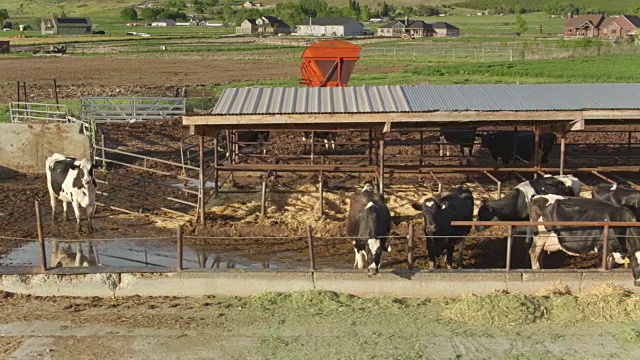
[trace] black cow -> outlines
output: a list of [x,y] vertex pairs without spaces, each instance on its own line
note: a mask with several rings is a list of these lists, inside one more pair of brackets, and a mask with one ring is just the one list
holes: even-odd
[[305,143],[307,141],[312,142],[316,139],[324,141],[325,147],[326,149],[330,149],[335,150],[336,141],[337,137],[337,133],[336,132],[308,131],[304,131],[302,139]]
[[[473,156],[473,149],[476,136],[476,129],[474,126],[469,128],[460,128],[447,130],[441,129],[440,132],[441,142],[449,144],[459,145],[461,154],[464,156],[465,155],[464,148],[468,149],[469,156]],[[447,156],[449,156],[449,145],[444,145],[446,148]],[[440,146],[440,156],[443,156],[443,146]]]
[[[257,145],[257,149],[264,154],[266,154],[266,144],[269,140],[270,132],[268,131],[235,131],[235,140],[238,145],[238,151],[251,151],[253,144]],[[222,144],[227,144],[227,140],[226,131],[222,131],[220,135],[219,140],[220,147],[219,148],[220,152],[225,150]]]
[[[516,155],[526,161],[531,161],[534,153],[535,139],[535,134],[531,131],[524,131],[520,132],[508,131],[501,131],[497,132],[480,134],[482,146],[490,150],[492,157],[497,161],[500,157],[505,165],[513,158],[514,141],[516,145]],[[540,146],[542,153],[541,163],[548,163],[548,156],[553,146],[556,142],[556,135],[552,133],[546,133],[540,135]]]
[[[539,222],[599,221],[622,222],[635,222],[635,216],[629,209],[611,204],[601,200],[576,197],[566,197],[555,195],[538,195],[531,200],[529,215],[532,221]],[[561,251],[573,256],[580,256],[595,251],[602,254],[604,231],[603,227],[549,226],[540,225],[529,227],[528,237],[534,234],[532,245],[529,252],[531,259],[532,269],[539,269],[542,251],[552,252]],[[640,253],[640,227],[610,227],[608,239],[609,267],[614,263],[627,264],[629,260],[623,256],[629,253],[635,254],[631,258],[635,280],[638,280],[638,264]]]
[[601,200],[620,206],[624,206],[630,209],[639,220],[640,216],[640,191],[625,187],[620,187],[619,185],[601,184],[592,188],[592,198]]
[[[567,196],[575,196],[580,194],[581,182],[575,177],[571,175],[558,175],[554,176],[547,176],[521,183],[499,200],[494,200],[482,201],[478,213],[478,221],[524,221],[529,219],[528,212],[529,202],[533,196],[551,194]],[[476,230],[481,231],[487,228],[487,226],[481,225],[477,225]]]
[[386,238],[389,234],[391,227],[391,216],[389,211],[381,194],[375,191],[373,185],[367,181],[361,191],[353,194],[350,199],[350,206],[347,218],[346,229],[347,236],[354,238],[353,243],[355,255],[354,266],[362,270],[367,259],[367,245],[372,256],[373,260],[369,267],[369,271],[377,273],[381,263],[382,257],[382,252],[392,250],[386,243]]
[[452,265],[454,248],[457,244],[458,250],[457,267],[461,268],[463,264],[464,237],[468,235],[472,226],[451,226],[451,221],[469,221],[473,220],[474,200],[470,189],[458,187],[451,192],[437,199],[431,198],[427,199],[421,204],[415,203],[411,205],[414,209],[422,212],[424,219],[424,231],[427,238],[426,243],[429,259],[429,268],[434,268],[436,259],[446,248],[446,260],[447,268],[451,269]]

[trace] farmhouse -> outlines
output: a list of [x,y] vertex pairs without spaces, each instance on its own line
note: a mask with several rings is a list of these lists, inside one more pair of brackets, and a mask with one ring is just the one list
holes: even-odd
[[296,33],[299,35],[324,36],[356,36],[363,35],[364,28],[362,24],[352,18],[315,18],[309,17],[296,25]]
[[638,34],[638,30],[640,27],[640,16],[630,15],[624,15],[614,18],[609,16],[606,20],[611,20],[604,23],[603,22],[602,31],[600,35],[604,37],[617,38],[623,38],[631,36]]
[[601,14],[594,14],[573,16],[569,13],[564,29],[564,36],[579,36],[596,37],[600,36],[601,26],[605,19],[605,16]]
[[413,37],[455,37],[459,36],[459,28],[445,22],[437,22],[433,24],[428,24],[421,20],[410,20],[407,16],[405,19],[392,21],[382,26],[378,29],[378,36],[387,37],[399,37],[405,34],[407,34]]
[[51,18],[47,19],[42,19],[41,24],[41,34],[56,35],[60,34],[67,35],[78,35],[91,34],[92,28],[92,21],[88,18]]
[[159,19],[151,23],[151,26],[158,26],[162,27],[171,26],[176,26],[176,21],[169,19]]
[[257,19],[247,19],[243,21],[239,27],[236,27],[236,35],[247,34],[252,34],[256,33],[261,34],[290,34],[291,30],[290,26],[278,18],[273,16],[268,16],[264,15]]

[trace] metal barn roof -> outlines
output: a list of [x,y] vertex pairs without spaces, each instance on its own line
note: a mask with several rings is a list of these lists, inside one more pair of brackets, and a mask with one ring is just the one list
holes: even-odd
[[536,85],[427,85],[405,86],[370,86],[335,88],[232,88],[224,90],[213,111],[213,115],[307,114],[374,113],[400,113],[446,111],[454,112],[475,111],[568,111],[591,110],[640,110],[640,84],[558,84]]

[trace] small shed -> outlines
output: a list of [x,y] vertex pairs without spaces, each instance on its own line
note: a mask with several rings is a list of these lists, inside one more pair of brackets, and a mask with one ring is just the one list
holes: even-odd
[[41,34],[58,35],[78,35],[91,34],[92,30],[92,21],[88,18],[52,18],[48,19],[42,19],[41,24]]
[[10,53],[10,41],[0,41],[0,54],[5,53]]

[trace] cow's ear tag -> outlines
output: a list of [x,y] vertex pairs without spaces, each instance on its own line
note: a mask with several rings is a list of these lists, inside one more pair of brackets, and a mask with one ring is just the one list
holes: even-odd
[[445,209],[447,206],[447,204],[442,204],[441,207],[441,209]]

